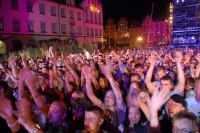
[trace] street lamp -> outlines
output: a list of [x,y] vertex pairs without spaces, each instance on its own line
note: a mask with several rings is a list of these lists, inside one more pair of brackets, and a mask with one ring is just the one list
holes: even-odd
[[90,5],[90,12],[91,10],[94,14],[94,44],[95,42],[95,13],[99,13],[100,12],[98,8],[92,3]]

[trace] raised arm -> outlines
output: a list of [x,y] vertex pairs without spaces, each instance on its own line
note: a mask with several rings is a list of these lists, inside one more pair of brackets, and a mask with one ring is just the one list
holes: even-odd
[[196,67],[195,73],[195,77],[193,78],[199,78],[200,72],[200,53],[198,53],[195,58],[196,58],[196,59],[198,62],[197,69]]
[[176,87],[175,86],[175,90],[179,92],[179,94],[181,94],[182,95],[184,91],[185,83],[185,77],[184,72],[181,65],[181,62],[183,58],[182,52],[180,51],[176,51],[175,54],[175,59],[174,57],[177,66],[178,74],[178,83]]
[[39,93],[35,87],[36,78],[34,74],[29,70],[27,69],[29,68],[24,67],[20,73],[20,78],[24,78],[23,79],[19,79],[20,81],[23,80],[22,81],[24,80],[26,84],[29,89],[30,92],[32,96],[34,101],[35,101],[36,104],[39,109],[43,109],[47,114],[47,109],[46,105],[45,105],[43,100]]
[[54,76],[55,79],[59,82],[61,86],[64,86],[64,83],[62,79],[58,74],[57,61],[58,60],[54,57],[51,57],[50,59],[53,64]]
[[152,95],[151,99],[147,98],[147,103],[150,113],[150,127],[155,128],[159,127],[158,112],[159,109],[164,105],[169,98],[169,90],[165,89],[163,89],[159,91],[159,89],[156,89],[154,92],[153,97]]
[[7,124],[10,128],[12,132],[18,132],[20,130],[20,126],[17,120],[14,116],[13,110],[10,100],[7,99],[7,98],[0,96],[0,116],[4,119],[6,120]]
[[66,67],[75,79],[76,81],[77,86],[80,86],[80,77],[79,79],[78,75],[70,65],[66,62],[65,61],[65,65]]
[[94,105],[99,106],[100,102],[99,104],[100,101],[94,94],[91,83],[91,79],[93,75],[92,76],[91,69],[89,66],[83,66],[82,70],[84,75],[86,79],[86,92],[88,97]]
[[16,58],[12,53],[9,57],[8,61],[11,67],[11,68],[14,78],[18,78],[19,74],[19,72],[16,66]]
[[154,93],[153,92],[155,89],[156,88],[154,84],[151,82],[154,68],[156,64],[156,56],[152,54],[149,59],[150,65],[150,66],[145,77],[145,83],[147,87],[147,89],[148,89],[150,93]]
[[114,79],[111,72],[111,69],[107,63],[106,65],[105,65],[101,67],[101,71],[106,77],[108,79],[112,89],[116,97],[117,104],[118,108],[122,109],[123,111],[125,107],[125,104],[123,100],[122,94],[119,87],[117,83]]

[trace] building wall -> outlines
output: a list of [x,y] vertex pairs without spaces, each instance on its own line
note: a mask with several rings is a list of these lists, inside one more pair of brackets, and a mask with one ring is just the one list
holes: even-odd
[[[18,0],[18,10],[11,9],[11,0],[2,0],[0,8],[0,28],[2,24],[4,29],[0,29],[0,39],[8,37],[13,36],[20,40],[24,43],[26,43],[31,40],[37,40],[35,41],[44,40],[48,40],[52,38],[57,38],[63,40],[70,38],[74,33],[77,38],[78,42],[85,43],[90,43],[94,41],[97,42],[102,41],[103,32],[102,13],[102,7],[101,3],[96,0],[92,4],[90,0],[83,2],[83,8],[78,8],[74,6],[74,1],[68,2],[68,5],[60,4],[46,0],[31,0],[33,7],[31,12],[27,12],[27,7],[26,0]],[[89,14],[87,14],[84,9],[90,9],[91,4],[95,5],[99,11],[99,13],[89,11],[90,14],[96,14],[90,17],[88,22],[85,16]],[[13,21],[20,21],[20,31],[13,31]],[[33,32],[28,32],[28,22],[32,21],[34,24]],[[46,32],[41,32],[41,23],[46,23]],[[44,14],[40,14],[40,5],[45,5],[45,10]],[[56,32],[52,33],[52,24],[56,25]],[[96,35],[91,34],[91,30],[95,28],[98,32],[97,31]],[[61,9],[65,10],[65,17],[61,16]],[[52,7],[56,8],[55,9],[55,15],[51,15]],[[86,35],[86,27],[89,27],[90,33]],[[63,29],[62,25],[66,25],[66,29],[63,33]],[[70,17],[72,13],[73,11],[73,17]],[[94,19],[96,21],[90,21]]]
[[120,44],[125,44],[129,43],[129,37],[128,26],[128,22],[125,17],[124,17],[120,18],[120,19],[118,23],[117,39],[117,43]]

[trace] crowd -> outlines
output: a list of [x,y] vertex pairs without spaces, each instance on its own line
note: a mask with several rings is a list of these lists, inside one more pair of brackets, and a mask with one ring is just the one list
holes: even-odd
[[83,54],[75,54],[63,55],[62,50],[50,47],[47,51],[41,50],[44,53],[42,57],[28,59],[25,53],[22,53],[20,57],[9,55],[8,61],[0,62],[0,133],[8,133],[12,132],[19,133],[117,133],[199,133],[200,109],[200,54],[198,49],[170,49],[164,48],[139,50],[133,49],[124,49],[100,52],[96,49],[94,53],[90,53],[85,50]]

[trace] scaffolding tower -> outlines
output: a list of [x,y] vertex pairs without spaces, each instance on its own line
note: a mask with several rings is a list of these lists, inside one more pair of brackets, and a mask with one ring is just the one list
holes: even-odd
[[182,47],[199,47],[200,33],[200,0],[173,0],[172,4],[173,8],[173,43],[175,46]]

